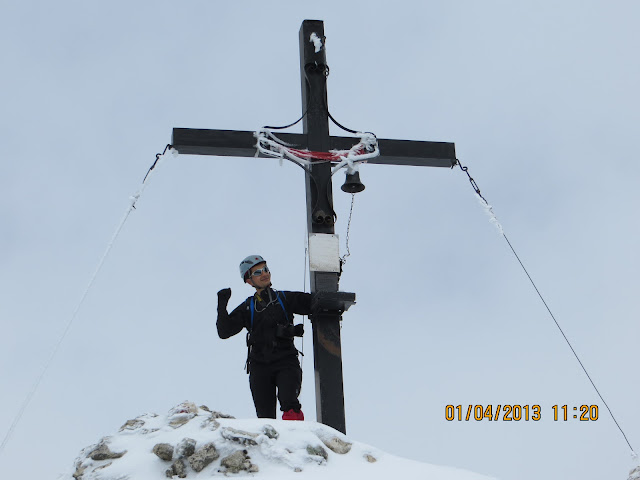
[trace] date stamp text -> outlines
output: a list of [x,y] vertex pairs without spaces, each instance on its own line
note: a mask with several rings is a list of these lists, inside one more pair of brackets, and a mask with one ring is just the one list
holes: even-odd
[[[445,410],[445,420],[451,421],[541,421],[543,414],[541,405],[500,404],[494,405],[490,404],[488,405],[446,405]],[[599,413],[598,405],[582,405],[578,406],[560,405],[553,405],[551,408],[554,421],[568,421],[573,419],[581,421],[598,421]]]

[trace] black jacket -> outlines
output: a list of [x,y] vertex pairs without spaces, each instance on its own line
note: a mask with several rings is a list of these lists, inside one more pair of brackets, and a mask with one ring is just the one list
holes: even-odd
[[[220,338],[225,339],[237,334],[244,328],[248,329],[247,342],[249,346],[249,360],[264,363],[268,363],[282,358],[288,355],[297,355],[292,336],[282,335],[282,328],[278,329],[279,326],[293,325],[293,314],[309,315],[311,313],[312,295],[307,293],[286,291],[278,292],[269,287],[261,293],[248,298],[231,312],[227,313],[226,306],[218,305],[217,330]],[[254,297],[254,306],[253,325],[251,324],[250,299]],[[284,310],[277,298],[283,301]]]

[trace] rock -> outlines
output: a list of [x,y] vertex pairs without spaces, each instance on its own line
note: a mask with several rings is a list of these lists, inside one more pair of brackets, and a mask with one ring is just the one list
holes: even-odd
[[[76,463],[76,470],[72,476],[77,480],[82,480],[83,476],[86,472],[87,468],[89,468],[89,465],[83,465],[80,463]],[[108,467],[112,465],[113,462],[108,462],[108,463],[96,466],[89,474],[89,478],[93,479],[96,478],[103,478],[98,474],[96,477],[95,473]],[[123,480],[127,477],[123,477]]]
[[241,471],[255,472],[259,471],[258,467],[251,463],[246,450],[240,450],[226,457],[221,461],[221,465],[226,468],[225,474],[228,473],[237,473]]
[[114,462],[111,462],[95,467],[92,473],[96,472],[96,471],[104,469],[110,466]]
[[142,427],[145,423],[144,421],[138,418],[134,419],[132,419],[127,421],[119,430],[121,432],[125,430],[135,430]]
[[126,451],[116,453],[111,451],[103,439],[94,450],[91,451],[88,455],[88,457],[95,461],[111,459],[116,459],[121,457],[127,453]]
[[215,411],[212,412],[212,417],[215,418],[219,418],[234,419],[236,418],[230,415]]
[[640,480],[640,466],[639,466],[630,471],[630,472],[628,480]]
[[208,407],[204,406],[200,406],[201,409],[210,413],[209,417],[202,422],[201,428],[207,428],[213,431],[217,430],[220,426],[220,423],[216,420],[220,418],[230,419],[234,419],[235,417],[215,411],[211,411]]
[[86,470],[86,466],[84,466],[79,462],[77,463],[76,464],[76,470],[73,474],[72,476],[77,480],[81,480],[85,470]]
[[369,454],[365,454],[364,457],[369,463],[374,463],[378,460],[376,458]]
[[193,417],[189,417],[189,416],[184,415],[182,416],[178,416],[170,421],[169,425],[174,428],[178,428],[184,425],[190,421]]
[[207,428],[212,431],[216,430],[220,427],[220,423],[215,419],[221,417],[215,417],[212,413],[212,415],[202,422],[201,428]]
[[309,455],[322,457],[325,461],[328,460],[328,453],[322,446],[318,445],[319,446],[314,446],[308,445],[306,448],[307,452]]
[[219,458],[219,454],[216,449],[214,443],[207,443],[201,448],[188,458],[189,463],[194,471],[199,472],[214,461]]
[[222,437],[228,440],[238,443],[242,445],[249,445],[253,446],[257,445],[257,441],[255,440],[259,435],[256,433],[252,433],[239,430],[229,427],[224,427],[221,432]]
[[172,465],[165,473],[168,478],[172,478],[173,476],[177,476],[180,478],[186,478],[187,474],[186,473],[186,465],[182,459],[177,459]]
[[128,420],[125,424],[121,426],[119,432],[128,431],[145,434],[151,433],[158,430],[157,428],[142,428],[146,425],[147,419],[153,418],[159,416],[156,414],[151,414],[147,413],[139,416],[134,419]]
[[331,450],[336,453],[341,454],[345,454],[349,452],[352,446],[352,444],[341,439],[337,437],[333,437],[328,440],[321,438],[324,444]]
[[169,425],[174,428],[178,428],[189,422],[193,418],[197,415],[198,411],[198,407],[192,402],[184,402],[172,408],[169,412],[169,419],[170,417]]
[[153,446],[152,452],[156,455],[162,460],[166,461],[170,461],[173,459],[174,447],[167,443],[160,443]]
[[273,439],[278,439],[279,435],[278,433],[273,426],[267,424],[263,426],[263,432],[268,438]]
[[178,458],[182,458],[189,457],[195,453],[196,440],[189,438],[184,438],[178,445],[176,451]]
[[169,416],[184,414],[191,414],[196,415],[198,412],[198,407],[192,402],[185,401],[178,405],[172,408],[169,412]]

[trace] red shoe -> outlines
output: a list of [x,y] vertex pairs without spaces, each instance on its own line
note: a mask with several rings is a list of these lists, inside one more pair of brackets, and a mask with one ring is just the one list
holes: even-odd
[[291,409],[283,413],[282,418],[284,420],[304,421],[304,415],[302,411],[301,410],[297,412],[293,409]]

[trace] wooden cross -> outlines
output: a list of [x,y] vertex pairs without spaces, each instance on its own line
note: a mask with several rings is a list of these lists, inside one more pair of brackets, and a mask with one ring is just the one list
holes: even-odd
[[[328,299],[312,317],[317,420],[346,434],[340,331],[342,313],[355,301],[355,294],[338,294],[339,273],[332,271],[317,271],[310,270],[311,292]],[[305,20],[302,24],[299,34],[303,121],[303,134],[281,133],[277,136],[286,143],[313,151],[348,150],[359,140],[352,137],[337,137],[329,135],[329,117],[326,87],[326,76],[327,68],[325,46],[324,23],[317,20]],[[171,146],[181,154],[251,157],[256,156],[256,139],[253,131],[214,130],[174,128]],[[366,161],[371,164],[386,164],[443,167],[451,168],[456,165],[455,147],[453,143],[378,139],[380,156]],[[309,234],[334,234],[332,199],[331,164],[324,162],[308,166],[309,175],[305,175],[306,183],[307,226]]]

